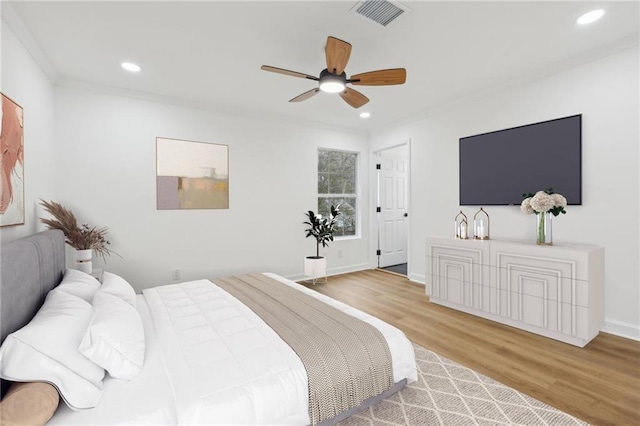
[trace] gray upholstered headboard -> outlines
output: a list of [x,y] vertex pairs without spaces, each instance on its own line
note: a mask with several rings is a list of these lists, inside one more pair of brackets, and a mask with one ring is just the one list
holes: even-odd
[[[65,270],[65,241],[64,234],[58,230],[49,230],[0,245],[0,342],[3,342],[7,335],[19,329],[28,323],[42,305],[48,292],[60,283]],[[9,385],[3,379],[0,394],[4,395]]]
[[3,244],[0,250],[1,263],[0,284],[0,343],[9,334],[27,324],[41,306],[48,291],[59,284],[65,271],[65,241],[64,234],[58,230],[49,230]]

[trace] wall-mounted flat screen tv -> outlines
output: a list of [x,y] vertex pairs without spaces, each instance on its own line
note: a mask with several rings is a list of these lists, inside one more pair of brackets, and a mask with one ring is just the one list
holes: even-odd
[[582,114],[541,122],[467,137],[459,138],[459,183],[460,205],[519,205],[522,200],[522,194],[551,188],[566,197],[568,204],[581,205],[581,126]]

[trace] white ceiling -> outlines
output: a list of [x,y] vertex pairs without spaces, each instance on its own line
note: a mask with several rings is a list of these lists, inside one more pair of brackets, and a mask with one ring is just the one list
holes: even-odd
[[[354,1],[256,1],[144,2],[121,1],[42,2],[28,1],[8,2],[43,52],[61,83],[82,82],[179,99],[189,103],[203,103],[211,107],[250,114],[279,115],[357,129],[369,130],[484,91],[541,77],[619,49],[638,45],[639,3],[614,1],[512,2],[402,1],[410,10],[404,17],[386,28],[351,12]],[[290,99],[316,86],[316,82],[262,71],[259,67],[264,64],[315,75],[325,68],[324,45],[329,35],[348,41],[354,46],[346,69],[347,75],[385,68],[403,67],[407,69],[406,85],[383,87],[357,87],[371,102],[355,111],[336,95],[322,93],[302,103],[288,103]],[[577,16],[595,8],[607,10],[602,20],[582,28],[575,23]],[[121,70],[120,63],[126,60],[142,65],[143,71],[135,75]],[[371,119],[363,120],[357,116],[362,110],[371,111]]]

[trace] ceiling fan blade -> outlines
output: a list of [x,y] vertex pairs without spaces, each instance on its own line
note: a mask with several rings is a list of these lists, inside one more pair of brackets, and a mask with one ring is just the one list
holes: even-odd
[[406,69],[402,68],[398,68],[394,69],[389,69],[373,71],[354,75],[347,81],[354,85],[367,85],[371,86],[394,85],[404,84],[406,80]]
[[327,38],[326,51],[327,70],[332,73],[339,75],[343,73],[349,59],[352,47],[351,44],[342,40],[330,36]]
[[319,81],[319,78],[306,74],[275,67],[264,65],[260,67],[262,70],[291,76],[295,77],[304,78],[316,81]]
[[291,102],[300,102],[310,98],[311,97],[318,93],[320,90],[319,88],[315,88],[311,90],[310,90],[299,95],[288,101]]
[[347,87],[343,92],[339,92],[342,99],[354,108],[358,108],[364,105],[369,102],[369,99],[361,93],[353,89]]

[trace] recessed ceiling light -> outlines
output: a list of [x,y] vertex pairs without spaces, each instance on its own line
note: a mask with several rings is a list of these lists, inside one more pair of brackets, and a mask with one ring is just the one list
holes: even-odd
[[122,68],[128,71],[133,72],[139,72],[141,71],[141,67],[139,65],[132,63],[126,62],[122,62],[124,63],[121,63]]
[[599,19],[604,15],[604,10],[600,9],[598,9],[586,13],[579,17],[576,22],[581,25],[585,25],[594,22]]
[[368,118],[370,117],[370,113],[368,112],[361,112],[359,116],[364,119]]

